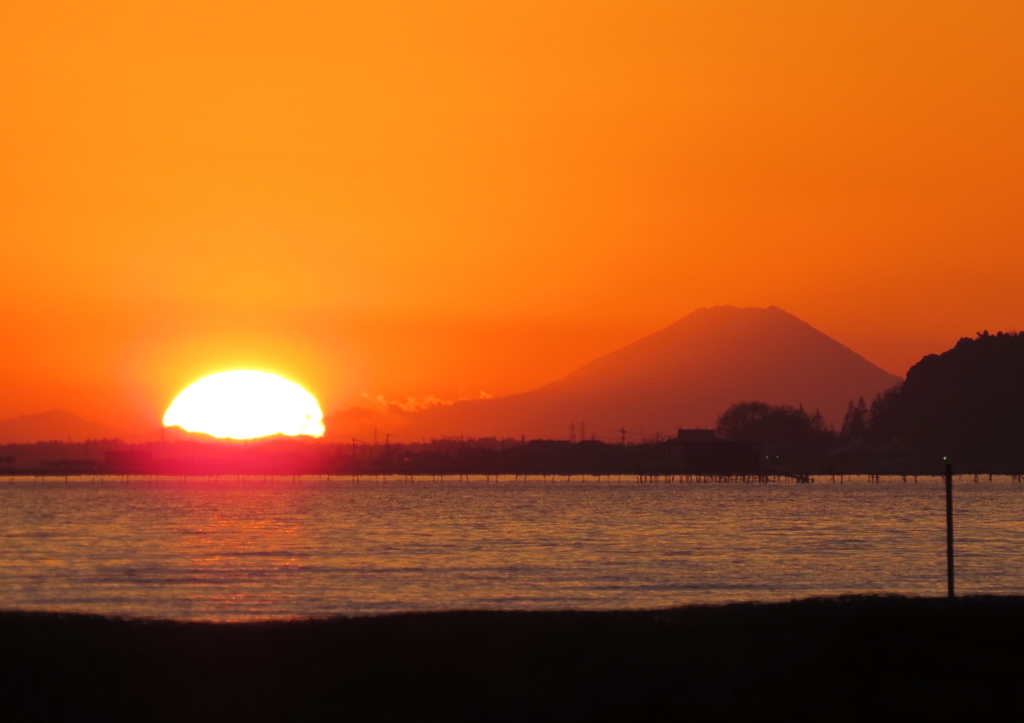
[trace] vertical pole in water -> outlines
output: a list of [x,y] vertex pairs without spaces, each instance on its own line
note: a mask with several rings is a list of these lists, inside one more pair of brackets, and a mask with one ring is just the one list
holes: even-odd
[[952,487],[952,464],[946,464],[945,469],[946,518],[947,567],[947,582],[948,598],[954,598],[954,565],[953,532]]

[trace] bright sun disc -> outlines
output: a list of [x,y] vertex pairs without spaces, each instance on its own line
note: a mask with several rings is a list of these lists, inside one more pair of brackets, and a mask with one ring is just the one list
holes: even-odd
[[221,438],[249,439],[276,434],[322,436],[325,431],[322,412],[316,399],[299,385],[273,374],[255,371],[231,371],[211,375],[196,382],[180,393],[166,411],[163,421],[164,426],[178,426],[190,432],[198,432]]

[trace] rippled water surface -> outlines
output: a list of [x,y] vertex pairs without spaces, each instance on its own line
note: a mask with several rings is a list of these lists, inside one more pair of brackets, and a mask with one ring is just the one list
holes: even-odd
[[[226,620],[466,608],[644,608],[742,600],[777,600],[819,595],[874,592],[938,595],[945,592],[944,492],[940,480],[832,483],[819,477],[814,484],[656,484],[522,481],[288,480],[176,481],[120,480],[0,481],[0,608],[75,611],[133,616]],[[958,592],[1024,594],[1024,486],[998,477],[994,482],[959,480],[955,486]]]

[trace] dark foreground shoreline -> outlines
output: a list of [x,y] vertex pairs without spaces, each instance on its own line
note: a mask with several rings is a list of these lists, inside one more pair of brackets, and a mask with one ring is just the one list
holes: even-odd
[[894,597],[849,597],[774,604],[748,604],[627,612],[451,612],[287,622],[224,624],[121,620],[95,616],[0,612],[0,720],[262,721],[266,720],[523,721],[706,720],[743,718],[849,720],[929,713],[938,717],[1022,714],[1024,708],[1024,598],[919,599]]

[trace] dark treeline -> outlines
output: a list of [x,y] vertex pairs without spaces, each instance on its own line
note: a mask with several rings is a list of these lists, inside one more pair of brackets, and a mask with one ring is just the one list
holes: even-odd
[[573,442],[556,440],[442,439],[420,444],[345,445],[284,438],[245,443],[180,441],[127,445],[116,442],[92,444],[92,458],[75,457],[75,452],[83,452],[82,445],[68,445],[63,457],[40,460],[37,464],[26,464],[25,449],[34,445],[19,445],[20,449],[0,448],[0,456],[7,454],[6,472],[59,475],[89,474],[226,475],[463,475],[512,475],[715,474],[754,475],[760,470],[754,445],[717,440],[713,431],[696,429],[698,441],[683,436],[659,443],[633,444],[611,444],[598,441]]
[[0,447],[0,473],[225,475],[368,474],[444,475],[463,474],[528,475],[551,474],[711,474],[715,475],[798,474],[937,474],[948,460],[961,472],[1020,474],[1024,469],[1024,334],[986,333],[963,339],[944,354],[927,356],[909,370],[905,382],[873,399],[851,401],[839,431],[827,425],[820,412],[753,401],[736,403],[722,414],[715,430],[682,430],[669,440],[636,444],[613,444],[597,441],[486,439],[444,439],[416,444],[348,445],[280,438],[241,443],[181,441],[128,445],[114,440],[66,445],[58,442]]
[[854,471],[872,473],[934,473],[948,460],[960,471],[1019,474],[1024,468],[1024,334],[982,332],[974,338],[962,338],[953,349],[939,355],[929,355],[912,367],[903,383],[877,396],[870,404],[863,399],[850,402],[841,430],[829,429],[819,413],[809,414],[804,409],[750,402],[736,404],[719,418],[718,432],[722,439],[754,443],[762,454],[763,466],[798,467],[810,471]]
[[809,413],[802,408],[769,405],[761,402],[744,402],[733,405],[719,419],[717,434],[722,440],[749,443],[757,450],[761,469],[767,472],[814,474],[893,474],[897,475],[938,474],[942,469],[941,457],[925,455],[894,438],[884,444],[866,440],[865,425],[870,418],[866,402],[862,399],[851,404],[840,432],[828,426],[819,412]]

